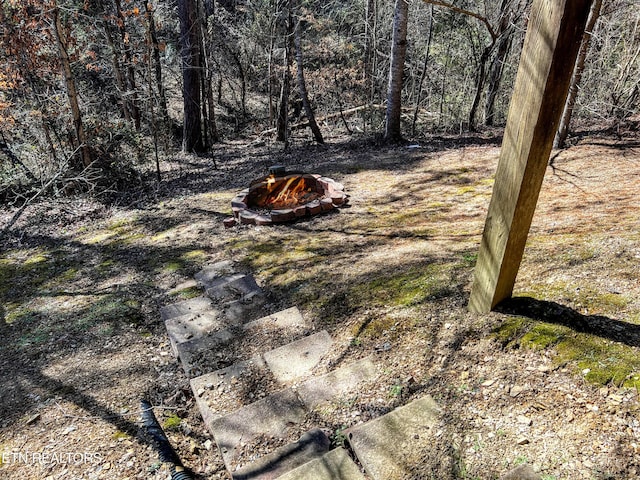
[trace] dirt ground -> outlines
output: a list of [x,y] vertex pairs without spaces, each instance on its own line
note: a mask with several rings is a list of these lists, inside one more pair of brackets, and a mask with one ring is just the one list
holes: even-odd
[[[337,341],[328,363],[335,365],[374,353],[387,367],[383,376],[356,396],[334,404],[324,427],[338,445],[341,430],[374,417],[429,393],[442,409],[437,442],[415,469],[415,479],[495,479],[522,462],[530,465],[546,479],[640,479],[640,356],[640,215],[640,142],[631,134],[619,137],[590,135],[554,156],[546,176],[512,302],[487,315],[470,314],[466,309],[477,250],[492,188],[501,139],[491,136],[430,139],[391,148],[365,140],[337,138],[320,147],[299,139],[288,154],[267,143],[228,142],[217,147],[213,158],[179,157],[163,162],[163,182],[113,204],[82,197],[44,201],[28,208],[4,242],[0,254],[0,357],[2,388],[0,392],[0,479],[166,479],[169,475],[140,425],[140,399],[149,399],[182,461],[202,479],[228,478],[213,441],[200,419],[187,379],[172,354],[158,311],[162,306],[196,294],[187,282],[204,265],[227,258],[254,275],[269,297],[271,311],[296,304],[317,329],[327,329]],[[221,221],[230,215],[232,196],[274,164],[328,176],[344,184],[351,203],[337,212],[290,224],[269,227],[241,226],[225,229]],[[0,224],[6,224],[14,211],[0,211]]]

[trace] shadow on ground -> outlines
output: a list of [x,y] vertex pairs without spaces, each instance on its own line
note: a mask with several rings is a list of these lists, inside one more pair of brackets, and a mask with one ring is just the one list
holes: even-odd
[[496,310],[501,313],[520,316],[539,321],[565,326],[577,332],[591,334],[633,347],[640,347],[640,326],[600,315],[584,315],[571,308],[552,301],[546,301],[528,297],[514,297],[499,304]]

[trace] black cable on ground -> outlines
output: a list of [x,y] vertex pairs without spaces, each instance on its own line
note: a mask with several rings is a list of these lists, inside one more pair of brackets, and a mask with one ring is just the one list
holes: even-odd
[[193,473],[186,469],[183,465],[177,454],[171,445],[167,437],[154,414],[151,404],[146,399],[141,400],[142,419],[147,432],[152,437],[161,461],[168,464],[170,471],[172,480],[194,480]]

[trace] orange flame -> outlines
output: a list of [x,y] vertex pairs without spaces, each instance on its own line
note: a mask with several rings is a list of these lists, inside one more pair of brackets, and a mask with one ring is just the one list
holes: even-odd
[[277,189],[277,195],[274,189],[275,178],[273,181],[267,180],[267,187],[272,194],[265,199],[265,204],[270,206],[273,208],[290,208],[306,201],[305,198],[312,192],[312,188],[307,183],[303,177],[292,177],[285,182],[283,186]]

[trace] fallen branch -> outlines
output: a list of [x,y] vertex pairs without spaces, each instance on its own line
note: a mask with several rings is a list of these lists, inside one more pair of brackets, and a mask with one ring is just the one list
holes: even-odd
[[15,213],[11,219],[8,223],[0,232],[0,239],[4,237],[9,230],[17,221],[29,205],[49,189],[63,172],[62,170],[57,173],[38,191],[31,197],[25,201],[21,207]]
[[0,152],[4,153],[11,162],[14,167],[20,167],[30,181],[37,182],[37,179],[31,171],[11,150],[8,145],[4,140],[4,136],[2,136],[2,140],[0,142]]
[[[350,115],[369,108],[374,109],[385,109],[387,106],[380,104],[374,104],[370,105],[363,105],[332,113],[322,116],[315,118],[318,123],[328,120],[333,119],[340,117],[344,117],[346,115]],[[291,125],[289,129],[294,130],[305,128],[309,126],[309,121],[304,121]],[[259,136],[267,135],[269,134],[276,133],[276,128],[271,128],[260,133]]]

